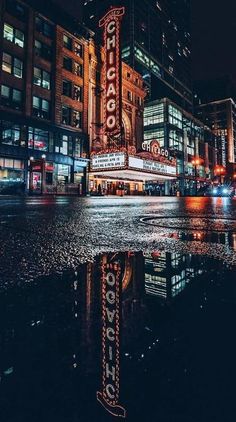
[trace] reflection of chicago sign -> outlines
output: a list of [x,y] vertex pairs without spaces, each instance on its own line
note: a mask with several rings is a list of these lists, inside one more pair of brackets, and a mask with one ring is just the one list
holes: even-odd
[[102,262],[102,344],[102,391],[97,393],[97,400],[103,405],[105,409],[113,415],[125,418],[126,416],[126,410],[119,404],[120,386],[120,318],[121,284],[121,270],[120,263],[114,259],[111,254],[103,255]]
[[104,50],[105,54],[104,69],[104,85],[105,89],[104,100],[104,133],[110,135],[121,132],[121,69],[120,46],[120,25],[121,19],[124,14],[124,7],[119,8],[112,8],[99,22],[99,26],[104,28]]

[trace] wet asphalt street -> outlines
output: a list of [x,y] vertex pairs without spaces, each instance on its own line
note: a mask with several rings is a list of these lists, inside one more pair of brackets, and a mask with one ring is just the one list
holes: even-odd
[[[152,197],[96,197],[92,198],[62,197],[51,198],[47,197],[8,198],[0,197],[0,250],[1,288],[9,283],[19,283],[31,280],[37,276],[61,271],[70,268],[76,269],[78,264],[92,259],[101,252],[134,250],[140,251],[164,249],[168,251],[177,251],[208,255],[222,259],[230,264],[236,263],[236,199],[224,198],[200,198]],[[205,233],[227,233],[226,240],[206,241],[204,237]],[[182,235],[191,232],[193,235],[191,241]]]

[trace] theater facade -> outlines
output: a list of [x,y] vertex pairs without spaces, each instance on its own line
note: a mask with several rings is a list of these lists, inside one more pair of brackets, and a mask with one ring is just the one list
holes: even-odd
[[121,61],[120,52],[120,29],[122,22],[122,17],[125,12],[124,8],[111,8],[105,16],[101,19],[99,24],[103,33],[103,46],[101,50],[91,41],[90,46],[89,119],[90,157],[89,190],[91,194],[138,195],[150,193],[149,186],[157,185],[160,195],[169,194],[176,181],[177,176],[176,169],[176,158],[170,155],[169,151],[161,147],[158,139],[144,141],[143,136],[144,131],[143,124],[144,100],[146,94],[141,76],[133,69]]

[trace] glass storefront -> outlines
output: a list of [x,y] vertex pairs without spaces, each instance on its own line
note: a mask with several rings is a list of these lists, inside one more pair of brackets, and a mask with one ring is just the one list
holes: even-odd
[[24,163],[22,160],[18,160],[0,157],[0,193],[3,194],[12,193],[16,193],[24,190]]

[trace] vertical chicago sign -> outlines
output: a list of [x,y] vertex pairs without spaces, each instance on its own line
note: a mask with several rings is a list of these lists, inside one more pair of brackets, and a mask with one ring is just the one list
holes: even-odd
[[119,417],[126,418],[126,410],[119,404],[120,388],[120,318],[122,281],[121,278],[121,266],[118,260],[115,259],[116,253],[113,257],[112,254],[107,254],[102,257],[101,268],[102,300],[102,387],[101,391],[97,392],[97,400],[103,405],[105,409],[113,415]]
[[104,95],[104,134],[111,137],[121,133],[122,116],[121,74],[120,40],[120,28],[122,16],[123,16],[125,11],[124,7],[112,8],[99,22],[99,27],[102,27],[104,32],[104,52],[105,56],[104,61],[104,86],[105,90]]

